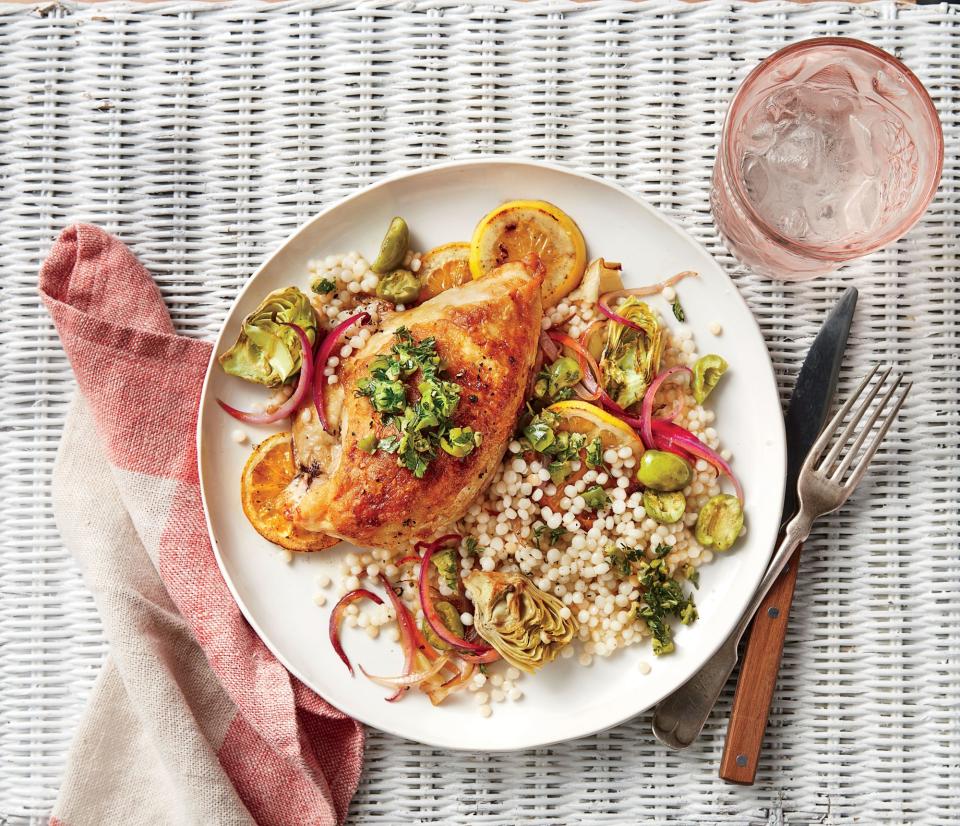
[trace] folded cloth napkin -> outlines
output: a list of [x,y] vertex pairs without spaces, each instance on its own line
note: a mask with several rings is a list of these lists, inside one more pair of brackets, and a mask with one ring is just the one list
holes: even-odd
[[120,241],[95,227],[79,224],[64,230],[40,271],[40,289],[77,378],[79,392],[68,417],[54,472],[53,495],[56,520],[64,541],[78,561],[97,602],[111,650],[75,739],[52,822],[71,826],[117,824],[335,824],[343,821],[362,768],[363,732],[359,724],[330,706],[287,672],[246,623],[219,572],[205,528],[196,469],[195,430],[201,385],[211,353],[211,344],[176,335],[161,296],[146,270]]

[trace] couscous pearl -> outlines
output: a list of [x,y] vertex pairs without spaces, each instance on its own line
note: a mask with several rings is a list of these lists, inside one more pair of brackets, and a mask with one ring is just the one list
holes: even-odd
[[465,626],[473,626],[473,615],[467,612],[463,612],[460,616],[461,623]]
[[321,607],[326,604],[327,598],[323,593],[316,593],[313,598],[314,604]]
[[509,692],[508,696],[511,701],[517,701],[523,698],[523,693],[521,689],[517,687],[515,687]]
[[248,441],[248,437],[247,433],[240,429],[234,429],[231,433],[231,437],[234,442],[238,444],[243,444]]
[[494,689],[491,693],[491,699],[495,702],[502,702],[506,697],[505,692],[500,689]]
[[479,712],[483,717],[487,718],[492,715],[492,707],[488,704],[484,704],[479,707]]
[[722,334],[722,327],[720,323],[715,321],[709,324],[708,330],[711,335],[718,336]]
[[640,661],[639,665],[639,669],[642,674],[649,674],[651,671],[651,667],[649,663],[645,661]]
[[485,691],[478,691],[475,695],[475,702],[480,705],[484,705],[488,703],[490,699],[489,693]]

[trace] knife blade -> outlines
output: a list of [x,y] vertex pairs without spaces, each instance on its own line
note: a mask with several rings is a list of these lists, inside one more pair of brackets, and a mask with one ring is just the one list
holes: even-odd
[[[798,570],[799,556],[802,548],[798,548],[788,565],[776,581],[756,614],[745,646],[719,772],[722,779],[741,784],[753,783],[776,682]],[[800,469],[809,451],[824,425],[831,406],[858,296],[857,290],[851,286],[843,294],[825,320],[810,349],[798,375],[785,418],[787,449],[787,469],[781,528],[794,516],[798,508],[797,481]]]
[[781,528],[795,515],[798,505],[796,488],[799,472],[805,458],[824,425],[831,406],[844,353],[858,298],[858,290],[848,286],[823,323],[810,348],[798,375],[785,418],[787,450],[787,469]]

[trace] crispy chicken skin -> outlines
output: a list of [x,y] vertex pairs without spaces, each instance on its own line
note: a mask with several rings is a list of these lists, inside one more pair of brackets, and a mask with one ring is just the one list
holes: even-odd
[[[395,315],[344,368],[340,377],[344,392],[338,418],[340,426],[339,450],[329,451],[330,465],[315,476],[293,516],[304,527],[370,547],[402,550],[410,541],[429,538],[463,516],[473,499],[488,483],[512,435],[532,376],[542,318],[540,287],[542,275],[537,262],[534,266],[511,262],[485,278],[445,292],[411,310]],[[397,456],[379,450],[372,454],[359,449],[358,442],[369,433],[385,436],[383,425],[367,399],[354,392],[375,357],[388,352],[395,341],[394,330],[405,325],[418,340],[434,335],[443,366],[442,375],[462,386],[454,425],[471,427],[483,434],[482,444],[461,460],[440,450],[421,480],[397,463]]]

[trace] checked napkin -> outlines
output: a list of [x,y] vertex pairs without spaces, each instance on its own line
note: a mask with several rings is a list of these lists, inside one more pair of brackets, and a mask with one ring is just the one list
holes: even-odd
[[161,296],[146,270],[120,241],[92,225],[75,225],[64,230],[40,271],[40,288],[80,387],[64,430],[53,478],[54,511],[62,538],[78,562],[95,598],[111,648],[78,731],[51,823],[69,826],[116,824],[262,824],[272,826],[342,823],[359,779],[364,739],[361,726],[326,703],[283,669],[244,620],[217,567],[205,527],[197,478],[195,432],[201,385],[211,353],[211,344],[176,335]]

